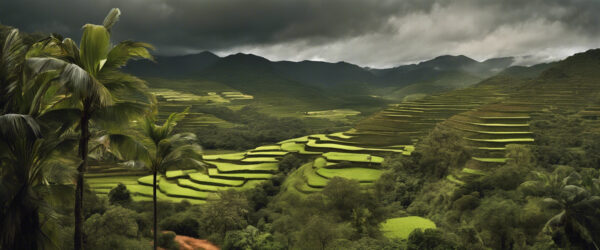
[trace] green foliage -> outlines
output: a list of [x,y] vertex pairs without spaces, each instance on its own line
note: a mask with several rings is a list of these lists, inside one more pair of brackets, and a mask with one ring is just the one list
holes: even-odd
[[495,170],[490,174],[484,178],[484,182],[493,187],[502,189],[507,190],[512,190],[518,187],[524,181],[527,174],[527,170],[521,166],[513,165],[506,165],[500,167]]
[[280,171],[286,174],[288,174],[292,171],[300,167],[305,161],[305,160],[299,157],[295,154],[288,154],[281,159],[278,164],[279,170]]
[[272,235],[269,233],[265,233],[250,225],[243,230],[229,231],[226,235],[223,246],[223,249],[249,250],[258,249],[272,250],[285,249],[278,243],[273,241]]
[[487,199],[481,202],[481,205],[474,211],[475,217],[475,226],[480,232],[479,234],[486,246],[498,249],[505,249],[514,247],[517,234],[516,230],[520,211],[518,204],[511,200],[505,200],[497,197],[493,199]]
[[461,168],[467,160],[471,158],[470,154],[462,137],[453,130],[445,127],[438,126],[417,146],[417,154],[420,156],[418,160],[419,166],[419,171],[429,176],[436,178],[441,178],[446,176],[451,169],[456,167]]
[[203,212],[201,220],[202,223],[201,234],[207,236],[212,235],[210,239],[221,239],[214,243],[220,244],[225,237],[227,231],[238,230],[245,228],[248,224],[246,219],[248,214],[251,210],[250,205],[247,199],[242,193],[231,190],[219,192],[219,199],[208,202]]
[[475,209],[478,205],[479,207],[480,201],[478,195],[477,195],[467,194],[469,195],[464,195],[454,201],[453,205],[455,209],[457,209],[460,211],[470,210]]
[[128,203],[132,201],[130,192],[129,191],[125,185],[121,183],[119,183],[115,188],[111,189],[111,190],[108,195],[110,204],[113,205],[118,204],[123,205]]
[[460,249],[457,244],[445,238],[443,234],[440,230],[434,229],[414,229],[410,234],[408,238],[406,250],[431,249],[437,249],[441,250],[452,249]]
[[383,167],[387,169],[375,183],[375,192],[377,197],[386,205],[398,202],[403,206],[406,207],[412,202],[422,186],[422,180],[412,172],[419,167],[409,158],[398,156],[395,157],[388,157],[384,163]]
[[94,249],[108,249],[118,243],[118,248],[122,249],[123,245],[122,246],[119,241],[110,240],[115,237],[120,239],[124,238],[133,239],[137,239],[139,233],[138,229],[139,229],[136,219],[137,215],[134,211],[118,206],[112,206],[103,214],[94,214],[86,220],[84,224],[85,240],[87,248]]
[[173,231],[178,235],[183,235],[191,237],[198,238],[199,236],[199,221],[189,216],[183,217],[179,214],[174,214],[160,221],[160,228],[163,230]]
[[172,232],[164,232],[160,234],[159,234],[157,247],[158,246],[168,250],[177,250],[180,248],[175,240],[176,234]]
[[303,226],[301,231],[298,232],[297,244],[302,249],[313,249],[324,250],[337,239],[344,238],[348,238],[352,231],[351,227],[346,224],[338,224],[332,219],[326,216],[312,215],[305,226]]

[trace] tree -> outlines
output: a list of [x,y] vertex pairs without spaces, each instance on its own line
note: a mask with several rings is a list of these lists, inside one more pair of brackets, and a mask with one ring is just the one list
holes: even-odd
[[31,54],[31,49],[23,43],[18,30],[12,28],[6,37],[0,52],[0,192],[0,249],[35,249],[51,244],[55,214],[45,199],[53,196],[47,185],[52,182],[61,182],[69,178],[68,157],[62,157],[62,162],[58,161],[57,156],[69,151],[72,147],[72,140],[62,127],[68,127],[67,123],[56,122],[51,117],[54,102],[61,99],[54,94],[58,88],[55,79],[57,72],[48,72],[34,76],[28,73],[25,62],[26,55]]
[[467,160],[470,159],[470,153],[463,138],[456,132],[448,128],[440,126],[438,126],[418,145],[416,155],[420,156],[419,161],[420,171],[429,176],[436,178],[441,178],[447,175],[449,170],[455,168],[462,167]]
[[325,216],[313,215],[298,233],[297,244],[301,249],[315,249],[324,250],[332,243],[336,240],[339,239],[349,238],[351,234],[352,230],[349,225],[336,223],[332,218]]
[[87,219],[84,224],[84,229],[86,233],[86,244],[88,249],[131,249],[124,246],[123,243],[128,240],[137,239],[139,232],[139,227],[136,221],[137,214],[132,210],[119,206],[112,206],[103,214],[94,214]]
[[592,195],[588,189],[575,185],[581,183],[581,178],[576,172],[563,179],[563,186],[561,192],[555,197],[543,199],[549,208],[558,208],[560,212],[551,218],[544,227],[544,232],[552,235],[557,245],[569,247],[578,245],[584,248],[591,249],[592,247],[599,250],[600,244],[600,211],[597,209],[600,208],[600,196]]
[[250,205],[244,193],[239,192],[232,190],[227,190],[219,192],[219,198],[214,200],[210,200],[203,211],[201,223],[202,223],[204,232],[200,234],[207,236],[216,243],[220,243],[225,237],[228,231],[244,229],[248,224],[247,220],[249,212],[251,211]]
[[124,41],[113,47],[110,42],[110,30],[120,17],[120,10],[115,8],[111,10],[105,19],[103,25],[87,24],[83,26],[83,33],[79,47],[69,38],[61,40],[53,36],[45,40],[44,44],[33,48],[40,55],[26,59],[34,72],[40,74],[47,71],[61,70],[59,79],[69,94],[64,103],[70,104],[71,108],[63,110],[64,113],[74,113],[79,115],[78,129],[80,134],[78,152],[81,162],[77,169],[75,200],[75,222],[74,245],[76,250],[82,249],[83,240],[82,229],[83,222],[82,211],[84,176],[88,163],[88,144],[90,140],[90,121],[99,126],[117,126],[127,122],[133,117],[147,112],[149,105],[154,101],[146,91],[145,81],[119,71],[129,60],[138,58],[153,59],[147,49],[153,48],[149,44],[130,41]]
[[457,249],[459,248],[456,243],[444,238],[442,232],[436,229],[426,229],[424,230],[420,229],[416,229],[410,233],[407,243],[407,248],[405,248],[409,250],[424,249]]
[[117,204],[123,205],[128,203],[131,202],[131,195],[129,191],[126,186],[122,183],[119,183],[116,187],[111,190],[108,195],[110,204],[112,205]]
[[166,119],[162,125],[157,125],[153,117],[146,117],[141,123],[143,133],[141,140],[130,135],[121,134],[115,133],[103,136],[99,140],[101,144],[106,146],[105,150],[109,151],[120,159],[137,161],[152,171],[153,180],[154,242],[158,242],[157,217],[157,174],[165,175],[168,168],[179,166],[202,167],[205,165],[198,160],[201,159],[202,148],[196,142],[196,136],[192,133],[174,133],[177,122],[184,118],[188,111],[187,109],[180,113],[173,113]]

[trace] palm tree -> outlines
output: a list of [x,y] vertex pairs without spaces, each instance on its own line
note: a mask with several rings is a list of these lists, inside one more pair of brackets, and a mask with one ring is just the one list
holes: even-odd
[[151,170],[153,177],[153,226],[154,248],[157,249],[157,174],[165,175],[168,168],[185,166],[194,167],[204,167],[203,163],[199,161],[201,158],[202,148],[196,143],[197,139],[194,133],[174,133],[175,125],[187,114],[188,108],[180,113],[171,113],[162,125],[157,125],[154,118],[146,118],[141,124],[143,132],[143,139],[146,143],[129,135],[121,134],[112,134],[104,136],[100,140],[102,145],[107,145],[106,149],[121,159],[138,161]]
[[[50,178],[54,176],[69,178],[63,164],[58,164],[58,152],[68,152],[72,147],[72,141],[64,127],[69,127],[68,123],[53,122],[52,116],[54,105],[61,97],[56,95],[59,86],[55,81],[59,73],[50,71],[33,77],[28,75],[24,62],[27,53],[33,53],[22,41],[18,31],[14,29],[9,32],[0,51],[0,100],[0,138],[0,249],[37,249],[53,243],[47,227],[54,222],[54,212],[44,199],[42,192],[48,190],[48,183],[52,181],[61,182],[62,180]],[[38,121],[43,121],[44,126],[40,126]]]
[[60,70],[59,79],[68,95],[64,102],[75,108],[70,110],[79,114],[78,130],[80,135],[79,140],[78,155],[82,159],[77,169],[75,200],[75,222],[74,245],[76,250],[82,249],[83,245],[82,225],[83,221],[82,210],[84,176],[88,163],[88,146],[90,138],[90,122],[101,128],[108,128],[129,122],[136,116],[146,113],[154,100],[152,96],[148,94],[145,82],[138,78],[120,71],[121,67],[125,65],[131,59],[153,59],[148,50],[153,47],[148,44],[139,42],[125,41],[111,47],[110,38],[110,30],[117,21],[120,15],[120,10],[115,8],[111,10],[105,19],[103,25],[87,24],[83,26],[83,33],[79,47],[69,38],[61,40],[56,37],[51,37],[45,41],[44,45],[36,48],[43,51],[44,57],[29,57],[27,60],[34,73],[40,73],[55,70]]
[[[581,184],[581,177],[575,172],[562,180],[562,190],[555,197],[543,199],[549,207],[557,208],[561,211],[551,218],[546,224],[543,231],[552,235],[560,245],[569,244],[580,244],[586,247],[593,247],[600,250],[600,196],[595,196],[588,189],[581,187],[575,184]],[[599,182],[595,180],[596,185]]]

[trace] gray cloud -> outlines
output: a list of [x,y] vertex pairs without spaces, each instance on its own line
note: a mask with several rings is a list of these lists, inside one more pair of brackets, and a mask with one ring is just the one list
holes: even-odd
[[0,2],[0,22],[29,31],[57,32],[78,39],[81,25],[90,22],[99,24],[110,8],[119,6],[124,14],[114,30],[116,40],[131,39],[150,42],[157,46],[159,54],[179,54],[210,50],[223,55],[238,52],[254,53],[275,60],[305,60],[347,61],[368,66],[383,67],[424,60],[443,54],[463,54],[480,60],[500,56],[519,56],[524,64],[560,59],[575,52],[597,47],[600,41],[600,3],[596,0],[514,0],[482,1],[410,0],[406,1],[376,0],[191,0],[21,0]]

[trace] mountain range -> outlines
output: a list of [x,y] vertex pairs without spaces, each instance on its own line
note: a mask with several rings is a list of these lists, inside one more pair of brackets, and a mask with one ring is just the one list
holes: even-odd
[[383,69],[367,68],[345,62],[334,63],[315,61],[272,61],[256,55],[239,53],[220,57],[208,51],[196,54],[180,56],[157,56],[155,62],[143,61],[136,61],[127,66],[127,71],[146,78],[187,79],[218,82],[252,95],[258,98],[275,95],[281,97],[309,102],[317,100],[334,105],[346,105],[357,101],[374,102],[397,101],[411,95],[422,95],[471,86],[485,79],[500,73],[511,75],[534,76],[540,73],[525,67],[511,66],[514,62],[513,57],[493,58],[481,62],[462,55],[454,56],[446,55],[418,63]]

